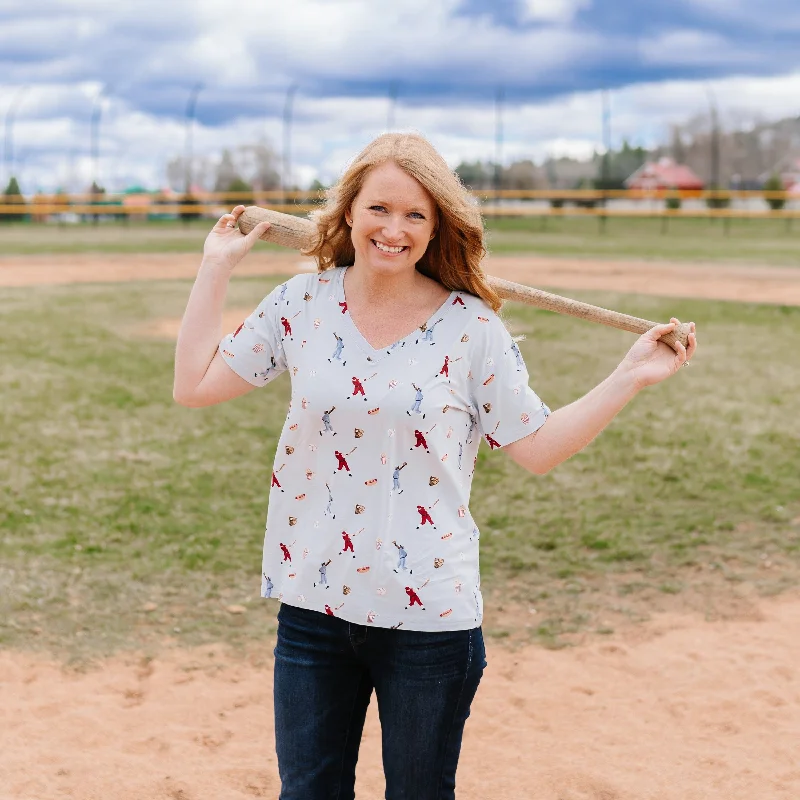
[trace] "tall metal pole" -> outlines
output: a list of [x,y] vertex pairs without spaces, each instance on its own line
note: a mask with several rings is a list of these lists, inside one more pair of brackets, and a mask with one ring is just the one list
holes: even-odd
[[602,90],[602,127],[603,133],[604,155],[601,168],[601,178],[603,182],[603,189],[607,188],[607,184],[610,178],[609,171],[609,163],[611,152],[611,115],[609,94],[608,90]]
[[[604,152],[601,164],[601,189],[603,193],[601,204],[602,209],[605,210],[607,200],[606,193],[609,187],[609,163],[611,155],[611,117],[609,93],[605,88],[602,92],[602,124]],[[606,214],[602,213],[599,219],[601,232],[605,232],[606,224]]]
[[6,183],[8,184],[12,178],[13,166],[13,129],[16,113],[24,95],[30,87],[26,85],[19,88],[13,97],[5,116],[4,129],[5,127],[4,148],[4,160],[6,175]]
[[291,179],[291,129],[293,100],[298,87],[296,83],[292,83],[288,88],[286,93],[283,117],[283,161],[282,178],[281,182],[282,186],[282,201],[285,205],[287,201],[286,195]]
[[387,131],[392,132],[395,126],[395,114],[398,92],[398,85],[397,81],[392,81],[389,87],[389,104],[387,118]]
[[711,163],[710,167],[711,175],[711,188],[717,190],[720,188],[720,157],[719,134],[718,110],[715,96],[711,86],[705,86],[708,100],[711,120],[711,138],[710,153]]
[[187,103],[186,112],[185,164],[185,194],[190,195],[193,175],[192,172],[193,148],[193,125],[197,100],[198,95],[203,87],[201,83],[197,83],[191,89]]
[[[501,183],[503,140],[503,105],[505,97],[504,88],[500,86],[496,90],[495,105],[495,158],[494,181],[494,188],[497,193],[500,189]],[[496,197],[496,202],[500,203],[499,193]]]
[[99,131],[102,112],[102,102],[111,87],[103,86],[95,97],[92,112],[90,128],[90,148],[93,166],[92,182],[94,187],[99,187]]

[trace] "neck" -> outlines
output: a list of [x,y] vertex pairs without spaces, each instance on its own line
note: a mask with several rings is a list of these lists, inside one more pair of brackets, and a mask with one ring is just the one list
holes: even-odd
[[415,270],[402,270],[395,274],[377,273],[356,263],[346,269],[345,280],[345,289],[349,302],[357,301],[361,304],[369,304],[373,306],[393,305],[415,294],[424,282],[424,277]]

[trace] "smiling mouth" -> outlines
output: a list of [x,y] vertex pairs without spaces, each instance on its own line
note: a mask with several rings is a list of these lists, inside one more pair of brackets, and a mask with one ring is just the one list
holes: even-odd
[[377,241],[378,240],[371,239],[371,241],[376,247],[380,252],[389,255],[397,255],[408,249],[408,246],[403,246],[395,247],[387,245]]

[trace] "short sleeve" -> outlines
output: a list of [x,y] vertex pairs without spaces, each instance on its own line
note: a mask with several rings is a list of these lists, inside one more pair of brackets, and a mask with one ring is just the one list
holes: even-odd
[[517,343],[512,338],[499,316],[488,310],[488,316],[479,317],[479,323],[482,327],[471,363],[471,397],[477,411],[479,429],[492,449],[505,446],[534,432],[542,426],[551,411],[528,384],[529,375]]
[[263,299],[256,309],[242,322],[234,332],[225,336],[220,343],[219,350],[226,363],[241,377],[253,385],[259,387],[264,386],[288,368],[282,341],[278,331],[276,310],[280,299],[285,291],[285,285],[280,285]]

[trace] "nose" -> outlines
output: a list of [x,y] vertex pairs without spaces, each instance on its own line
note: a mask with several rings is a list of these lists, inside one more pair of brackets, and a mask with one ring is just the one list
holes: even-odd
[[404,235],[403,216],[392,216],[386,221],[381,233],[386,239],[388,244],[397,241],[403,238]]

